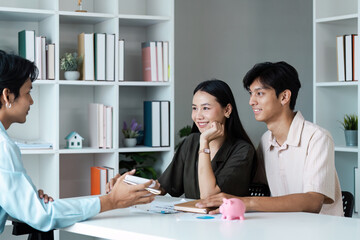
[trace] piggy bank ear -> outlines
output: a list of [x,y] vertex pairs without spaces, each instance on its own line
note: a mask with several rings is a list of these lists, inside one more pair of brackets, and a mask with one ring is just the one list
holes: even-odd
[[232,205],[235,203],[231,200],[228,200],[229,204]]
[[227,203],[229,201],[225,198],[223,198],[223,203]]

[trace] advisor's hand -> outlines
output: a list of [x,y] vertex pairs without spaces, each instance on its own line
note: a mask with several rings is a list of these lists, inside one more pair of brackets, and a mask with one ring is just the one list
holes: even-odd
[[[106,193],[109,193],[112,189],[116,182],[122,175],[118,174],[116,174],[106,185]],[[134,175],[136,171],[135,169],[132,170],[123,174],[123,176],[130,174],[128,175]]]
[[[196,207],[202,208],[205,207],[219,207],[223,202],[223,198],[227,198],[225,199],[236,197],[234,196],[229,194],[223,193],[218,193],[218,194],[207,197],[207,198],[200,201],[196,204]],[[217,210],[210,211],[209,214],[215,214],[219,213],[219,209],[215,209]]]
[[55,200],[50,196],[49,196],[46,194],[43,193],[45,192],[41,189],[38,190],[38,194],[40,198],[40,199],[44,199],[44,203],[48,203],[49,201],[53,202]]

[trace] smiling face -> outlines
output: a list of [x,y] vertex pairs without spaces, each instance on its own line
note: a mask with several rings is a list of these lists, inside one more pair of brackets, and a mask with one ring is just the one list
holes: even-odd
[[250,98],[249,103],[253,110],[255,117],[257,121],[265,122],[267,124],[275,120],[279,117],[282,110],[282,104],[280,94],[278,98],[274,89],[269,87],[265,87],[257,78],[249,87]]
[[193,98],[192,109],[192,119],[198,128],[201,133],[210,128],[212,122],[218,122],[225,125],[226,117],[225,119],[226,110],[217,102],[215,97],[206,92],[202,91],[199,91],[194,94]]
[[32,98],[30,92],[32,88],[32,83],[30,79],[28,79],[21,87],[19,91],[19,95],[15,100],[15,97],[13,93],[10,94],[11,106],[12,107],[8,109],[9,111],[10,122],[12,123],[16,122],[19,123],[23,123],[26,121],[26,117],[30,109],[30,106],[34,103]]

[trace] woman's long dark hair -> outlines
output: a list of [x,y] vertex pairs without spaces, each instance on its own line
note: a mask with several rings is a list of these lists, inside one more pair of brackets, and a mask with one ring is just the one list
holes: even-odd
[[[192,95],[195,95],[197,91],[202,91],[207,93],[215,97],[217,102],[224,108],[230,103],[232,107],[232,111],[229,118],[226,118],[225,126],[225,130],[226,138],[232,142],[236,141],[238,139],[243,139],[254,147],[251,141],[243,127],[241,123],[233,94],[230,88],[227,83],[226,83],[221,80],[215,79],[211,79],[213,80],[208,80],[200,83],[195,89]],[[194,122],[192,128],[192,133],[200,131]]]

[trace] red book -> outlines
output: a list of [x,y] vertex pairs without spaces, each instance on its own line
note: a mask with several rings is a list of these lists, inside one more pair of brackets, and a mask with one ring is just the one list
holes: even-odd
[[143,42],[142,45],[142,60],[143,80],[146,81],[157,81],[157,66],[156,61],[157,63],[157,58],[156,47],[155,42]]

